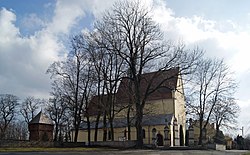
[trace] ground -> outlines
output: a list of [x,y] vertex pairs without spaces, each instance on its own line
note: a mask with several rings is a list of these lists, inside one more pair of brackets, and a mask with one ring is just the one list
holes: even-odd
[[101,154],[106,155],[114,155],[118,154],[129,155],[142,155],[140,154],[147,155],[191,155],[189,154],[198,155],[235,155],[248,154],[249,152],[245,150],[244,151],[240,150],[221,151],[207,150],[181,150],[183,151],[177,150],[121,150],[109,149],[111,150],[104,149],[100,149],[98,150],[78,151],[71,151],[63,152],[59,150],[58,151],[48,152],[0,152],[0,155],[31,155],[35,154],[38,155],[97,155]]

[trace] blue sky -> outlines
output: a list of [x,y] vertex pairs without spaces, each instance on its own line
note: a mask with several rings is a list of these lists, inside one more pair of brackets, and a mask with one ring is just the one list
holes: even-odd
[[[29,96],[33,96],[43,98],[48,98],[50,89],[50,78],[45,73],[49,65],[54,61],[60,60],[69,47],[69,38],[74,35],[92,28],[94,20],[100,18],[103,11],[111,7],[116,0],[103,1],[97,0],[27,0],[23,1],[17,0],[0,0],[0,93],[11,93],[23,98]],[[250,109],[250,97],[249,93],[250,83],[250,45],[250,0],[243,0],[240,2],[233,0],[156,0],[141,0],[145,5],[152,8],[152,14],[153,20],[159,24],[162,30],[168,39],[175,41],[183,41],[189,49],[198,46],[207,51],[207,56],[223,58],[235,73],[235,77],[239,84],[239,88],[236,97],[241,108],[239,126],[245,126],[246,130],[250,128],[250,114],[247,109]]]
[[213,0],[208,0],[210,1],[204,0],[198,0],[200,1],[194,0],[187,0],[189,1],[181,0],[167,0],[167,2],[168,6],[174,10],[177,16],[184,16],[201,15],[209,19],[220,20],[224,20],[226,19],[243,21],[249,11],[249,7],[248,7],[250,3],[248,0],[244,0],[239,3],[238,1],[232,0],[217,0],[219,1]]
[[35,15],[40,18],[48,21],[51,20],[53,12],[53,10],[55,6],[55,1],[49,0],[45,0],[39,1],[41,0],[35,0],[35,2],[34,4],[34,0],[27,0],[20,2],[22,1],[14,0],[0,0],[0,6],[12,11],[17,15],[16,18],[17,18],[15,24],[19,27],[22,34],[23,35],[27,35],[33,33],[32,31],[38,30],[40,28],[37,24],[37,28],[35,28],[31,30],[26,27],[28,26],[24,24],[24,20],[33,15],[34,16]]

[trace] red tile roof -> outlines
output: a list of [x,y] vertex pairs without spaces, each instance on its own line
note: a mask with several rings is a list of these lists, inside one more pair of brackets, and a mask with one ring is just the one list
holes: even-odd
[[[107,95],[102,95],[101,97],[97,96],[93,96],[89,104],[87,112],[89,113],[87,114],[91,116],[98,115],[98,112],[102,112],[103,114],[105,107],[105,103],[103,102],[107,101]],[[100,102],[99,100],[100,98]]]

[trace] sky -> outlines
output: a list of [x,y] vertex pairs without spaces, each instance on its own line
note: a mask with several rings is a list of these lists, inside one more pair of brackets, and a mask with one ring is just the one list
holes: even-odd
[[[0,0],[0,93],[10,93],[15,95],[22,99],[28,96],[34,96],[38,98],[48,98],[51,86],[50,76],[46,72],[50,64],[61,59],[69,49],[69,41],[71,37],[84,31],[93,29],[93,22],[101,17],[102,13],[110,8],[116,0],[103,1],[99,0],[27,0],[23,1],[17,0]],[[185,43],[187,47],[191,49],[197,46],[205,50],[208,57],[224,59],[234,73],[239,86],[236,94],[237,102],[241,109],[239,120],[239,128],[244,127],[244,134],[250,134],[250,97],[249,93],[250,85],[250,15],[250,0],[242,0],[240,3],[235,0],[158,0],[141,0],[144,4],[152,9],[152,17],[155,22],[159,24],[162,31],[169,40],[176,41],[181,41]],[[242,133],[239,129],[238,133]]]

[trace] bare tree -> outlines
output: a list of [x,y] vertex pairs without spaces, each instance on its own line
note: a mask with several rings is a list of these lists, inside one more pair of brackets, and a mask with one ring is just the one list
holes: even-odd
[[215,79],[215,92],[210,101],[212,104],[212,111],[210,111],[209,115],[213,115],[210,117],[214,118],[214,120],[216,124],[216,130],[218,134],[220,127],[224,126],[229,128],[238,121],[236,121],[236,120],[239,110],[239,106],[238,106],[234,97],[237,86],[237,84],[234,79],[233,77],[233,73],[231,73],[229,69],[225,64],[222,60],[217,71],[217,75]]
[[[55,124],[54,141],[57,141],[62,140],[61,134],[62,130],[61,132],[63,126],[69,122],[67,122],[65,121],[67,116],[66,113],[68,107],[66,103],[63,99],[65,98],[59,94],[55,94],[55,92],[53,92],[53,98],[49,99],[49,102],[46,108],[47,113],[48,113],[50,118],[52,119]],[[59,134],[60,132],[60,136]]]
[[[81,85],[80,89],[82,93],[81,96],[82,96],[81,100],[81,104],[83,107],[83,116],[86,117],[87,121],[88,131],[88,141],[90,144],[90,136],[91,132],[90,127],[90,117],[88,112],[90,100],[95,93],[96,95],[96,85],[99,85],[98,87],[98,89],[100,85],[99,84],[101,83],[96,79],[100,79],[98,71],[95,70],[96,66],[95,67],[96,61],[100,62],[99,58],[95,59],[94,54],[95,56],[93,48],[96,49],[98,48],[94,47],[93,47],[92,43],[88,42],[87,38],[88,37],[82,34],[81,34],[74,37],[73,42],[78,49],[79,50],[83,53],[80,53],[85,56],[84,65],[83,71],[81,75],[81,81],[82,85]],[[97,76],[96,74],[97,72]]]
[[74,142],[77,142],[78,132],[79,127],[81,119],[82,110],[80,104],[80,93],[79,89],[80,85],[80,80],[81,62],[80,58],[82,58],[78,55],[76,55],[72,57],[68,57],[66,61],[53,63],[48,70],[48,73],[51,73],[53,79],[54,78],[56,85],[53,86],[60,86],[53,89],[60,89],[60,90],[67,100],[68,107],[70,108],[70,113],[72,118],[73,117],[74,118],[73,125],[75,129],[75,137]]
[[2,139],[6,138],[6,136],[5,134],[7,129],[9,125],[14,119],[17,113],[17,106],[19,105],[18,101],[18,97],[10,94],[0,94],[0,123],[1,121],[0,130],[0,139]]
[[226,97],[219,99],[216,104],[213,110],[211,118],[214,123],[215,121],[216,126],[216,130],[217,134],[219,132],[221,128],[232,129],[234,130],[236,127],[234,126],[238,123],[237,122],[238,115],[240,111],[239,105],[235,102],[237,101],[232,97]]
[[7,139],[22,140],[27,140],[28,136],[27,131],[27,125],[25,121],[15,120],[16,121],[12,121],[8,126],[5,133],[5,137],[3,138]]
[[35,113],[36,113],[38,109],[40,104],[41,104],[41,100],[39,99],[37,99],[33,97],[28,97],[22,102],[20,111],[22,116],[23,116],[24,119],[27,124],[35,117]]
[[[100,37],[95,33],[92,33],[88,40],[89,40],[89,43],[92,47],[90,53],[92,62],[95,67],[95,71],[98,75],[98,79],[99,87],[96,88],[100,90],[97,95],[100,99],[103,108],[102,109],[104,108],[103,120],[104,127],[105,129],[107,124],[106,121],[106,116],[108,120],[110,125],[111,131],[111,140],[115,140],[114,139],[113,120],[115,116],[116,113],[120,110],[117,105],[116,102],[116,93],[118,89],[119,83],[124,75],[125,67],[123,59],[113,51],[107,50],[108,49],[104,46],[109,46],[106,41],[106,40]],[[120,42],[116,43],[112,43],[117,45],[109,45],[112,46],[116,46],[117,48],[121,47]],[[105,133],[104,131],[104,139],[102,140],[106,141],[107,135],[106,131]],[[101,101],[102,100],[104,100],[104,93],[105,95],[105,102]]]
[[202,144],[202,132],[205,132],[206,127],[211,120],[212,114],[219,104],[225,103],[227,102],[220,102],[226,97],[233,96],[236,88],[236,84],[232,78],[228,68],[226,66],[222,60],[203,59],[201,60],[193,78],[192,85],[193,94],[189,98],[191,99],[188,105],[191,113],[195,113],[198,118],[199,122],[199,127],[200,131],[199,136],[199,144]]
[[[131,80],[132,88],[135,94],[133,99],[136,111],[136,118],[137,144],[140,148],[143,144],[142,125],[141,126],[143,115],[143,110],[148,96],[156,90],[168,79],[174,77],[167,77],[161,81],[157,87],[151,88],[154,79],[162,73],[162,71],[175,67],[179,67],[182,69],[177,74],[172,76],[177,76],[185,69],[190,68],[195,61],[199,52],[193,52],[192,56],[188,54],[188,52],[181,47],[175,47],[163,40],[164,37],[156,23],[152,19],[149,14],[149,9],[145,8],[138,2],[133,2],[123,1],[115,4],[111,10],[105,13],[102,19],[96,22],[95,27],[98,34],[102,40],[103,48],[115,53],[121,57],[130,71],[130,76],[127,77]],[[158,70],[161,72],[156,72],[152,79],[148,79],[147,92],[141,92],[142,74],[150,71],[154,71]]]
[[65,61],[57,62],[53,63],[48,70],[47,73],[50,73],[54,81],[53,89],[57,89],[57,91],[60,91],[62,95],[70,110],[71,115],[73,118],[73,126],[75,130],[74,142],[77,142],[78,134],[81,121],[82,121],[85,109],[87,106],[87,102],[89,99],[91,89],[88,88],[91,84],[92,77],[91,70],[92,70],[91,63],[89,63],[89,59],[86,50],[86,44],[81,35],[76,35],[78,36],[73,37],[71,41],[72,45],[72,51],[68,55],[67,59]]

